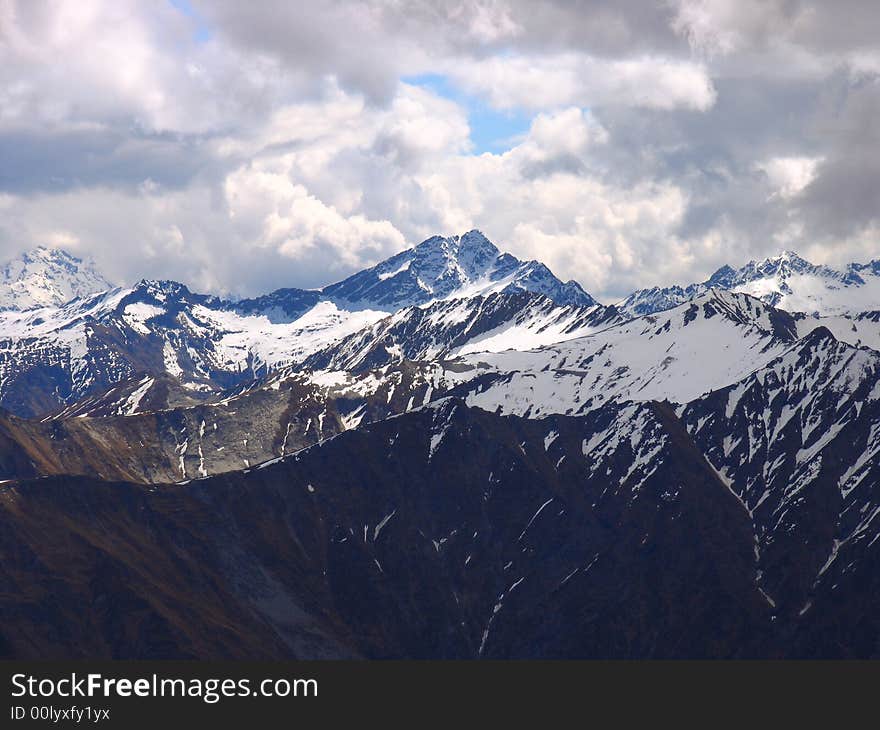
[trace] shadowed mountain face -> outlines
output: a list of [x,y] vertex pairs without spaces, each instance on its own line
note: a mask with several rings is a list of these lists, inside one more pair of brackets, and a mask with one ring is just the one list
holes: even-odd
[[[853,645],[870,654],[876,651],[878,608],[874,567],[880,550],[880,428],[880,402],[877,384],[880,377],[880,357],[876,352],[839,343],[827,330],[816,330],[791,350],[736,385],[714,392],[681,408],[680,415],[701,451],[742,500],[755,532],[755,548],[761,572],[761,587],[774,603],[777,615],[798,619],[798,630],[809,634],[803,641],[804,651],[815,656],[853,656]],[[829,624],[829,614],[848,616],[824,637],[808,626]]]
[[267,466],[180,485],[148,487],[68,477],[48,478],[5,487],[0,495],[0,571],[5,589],[0,598],[4,619],[0,632],[5,655],[21,657],[223,657],[240,658],[346,656],[381,657],[601,657],[752,656],[775,652],[770,607],[756,586],[751,527],[743,507],[709,467],[669,408],[651,404],[599,411],[590,418],[553,417],[541,420],[499,417],[447,399],[425,409],[367,426]]
[[[177,485],[150,487],[58,476],[8,485],[0,493],[0,563],[3,655],[18,657],[238,658],[391,657],[420,658],[874,656],[879,638],[875,594],[877,551],[866,544],[859,547],[859,560],[831,584],[818,585],[813,594],[814,610],[800,612],[776,605],[764,590],[750,509],[706,461],[670,408],[656,404],[603,408],[587,417],[554,416],[538,420],[496,416],[449,398],[421,410],[366,426],[262,467]],[[788,547],[790,560],[809,560],[815,541],[834,529],[835,513],[797,517],[800,539]]]

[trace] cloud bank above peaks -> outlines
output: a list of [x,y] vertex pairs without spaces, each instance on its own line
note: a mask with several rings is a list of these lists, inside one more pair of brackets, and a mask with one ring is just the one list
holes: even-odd
[[437,233],[451,235],[477,226],[503,249],[545,261],[561,278],[575,278],[599,298],[614,299],[639,286],[701,279],[719,266],[794,248],[822,263],[876,257],[880,194],[876,115],[880,101],[879,12],[872,3],[850,3],[831,23],[827,4],[802,2],[522,2],[510,0],[290,3],[183,0],[146,4],[128,0],[0,1],[0,255],[63,239],[72,250],[92,255],[119,282],[145,276],[177,278],[197,288],[248,295],[280,286],[320,286]]

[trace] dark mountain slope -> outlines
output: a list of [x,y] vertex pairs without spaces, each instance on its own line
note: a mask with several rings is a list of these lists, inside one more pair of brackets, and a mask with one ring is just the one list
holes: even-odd
[[174,486],[146,487],[63,476],[5,485],[0,492],[0,612],[0,644],[7,655],[19,657],[305,657],[358,655],[368,657],[729,657],[773,654],[771,608],[756,586],[751,525],[743,507],[707,465],[669,408],[654,404],[607,407],[584,418],[555,416],[540,420],[503,417],[447,401],[355,430],[266,466]]

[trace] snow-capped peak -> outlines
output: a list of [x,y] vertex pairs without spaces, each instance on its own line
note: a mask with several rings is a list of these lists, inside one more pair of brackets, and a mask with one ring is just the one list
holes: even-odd
[[784,250],[779,255],[766,258],[759,262],[751,261],[737,273],[738,280],[745,281],[763,277],[776,277],[781,280],[797,274],[810,274],[832,279],[844,279],[845,275],[828,267],[815,265],[806,260],[794,251]]
[[536,261],[522,261],[507,253],[502,252],[477,229],[464,234],[447,237],[435,236],[343,281],[324,288],[323,294],[337,300],[358,305],[393,310],[443,299],[474,296],[506,291],[528,291],[542,294],[560,304],[590,306],[596,302],[574,281],[564,283],[555,277],[546,266]]
[[93,261],[80,259],[61,249],[40,246],[5,264],[0,270],[0,309],[22,310],[47,306],[59,306],[73,299],[112,288],[112,284],[97,270]]
[[478,230],[472,230],[460,236],[456,235],[446,238],[435,236],[421,243],[413,249],[417,259],[426,267],[432,264],[442,264],[442,269],[458,268],[467,276],[474,277],[483,274],[489,265],[499,257],[500,253],[497,247]]
[[880,266],[869,264],[850,264],[842,271],[809,262],[794,251],[784,250],[780,254],[757,261],[753,260],[738,270],[726,265],[716,271],[707,281],[686,286],[658,287],[636,291],[618,306],[633,317],[669,308],[700,295],[713,287],[749,294],[774,307],[793,312],[803,312],[808,314],[829,315],[880,309]]

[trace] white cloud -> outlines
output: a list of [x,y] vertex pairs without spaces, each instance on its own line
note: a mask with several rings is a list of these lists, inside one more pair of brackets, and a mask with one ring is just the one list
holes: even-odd
[[708,54],[730,54],[741,48],[756,37],[765,36],[768,28],[775,26],[780,20],[776,12],[780,10],[778,4],[762,2],[758,0],[679,0],[673,27],[688,38],[693,47]]
[[448,19],[458,23],[466,30],[467,35],[481,43],[492,43],[509,40],[523,34],[525,30],[515,17],[515,11],[511,6],[500,0],[486,0],[476,3],[460,2],[449,7]]
[[654,57],[644,57],[629,59],[608,59],[570,52],[556,55],[511,55],[453,62],[448,67],[448,73],[460,85],[472,93],[483,95],[498,109],[521,108],[535,110],[555,108],[574,105],[587,107],[605,105],[615,105],[667,109],[681,108],[706,110],[715,102],[715,90],[706,68],[698,63]]
[[774,190],[774,194],[786,199],[793,198],[815,179],[818,165],[822,162],[822,158],[814,157],[775,157],[768,160],[756,163],[756,168],[766,174],[770,184]]
[[[423,90],[403,85],[388,109],[370,108],[341,92],[323,110],[324,125],[314,124],[315,104],[289,105],[267,121],[262,146],[252,139],[253,154],[226,174],[219,190],[197,184],[174,193],[148,186],[126,193],[95,189],[18,200],[0,227],[10,236],[14,226],[24,227],[28,240],[43,241],[57,229],[91,242],[95,256],[121,281],[144,275],[182,278],[198,288],[253,294],[271,286],[318,286],[372,263],[434,233],[457,233],[477,226],[514,254],[542,259],[563,276],[577,278],[597,293],[618,289],[638,273],[645,249],[660,250],[675,243],[675,227],[682,217],[685,195],[672,185],[647,183],[624,189],[605,183],[589,169],[591,152],[607,142],[607,132],[589,113],[577,108],[537,116],[524,140],[503,154],[469,154],[468,129],[461,111]],[[129,259],[118,257],[120,243],[132,251]],[[113,210],[115,215],[95,217],[90,211]]]
[[45,237],[47,246],[62,248],[69,250],[76,250],[80,245],[80,239],[74,234],[68,231],[50,231]]
[[[94,0],[75,3],[60,2],[42,3],[5,2],[1,8],[5,40],[0,49],[0,73],[7,96],[3,118],[9,124],[40,121],[51,125],[74,120],[85,112],[92,121],[124,113],[158,122],[166,112],[163,108],[167,96],[166,83],[171,78],[162,78],[168,64],[163,62],[155,27],[151,29],[147,17],[135,11],[133,3],[119,2],[112,5]],[[168,40],[185,38],[183,26],[174,13],[160,10],[158,20],[164,21]]]
[[244,54],[214,42],[195,42],[195,22],[165,2],[146,4],[133,0],[1,0],[0,5],[0,28],[4,29],[0,49],[0,124],[9,128],[42,126],[52,129],[106,129],[120,123],[153,132],[204,133],[250,121],[274,106],[280,95],[317,86],[315,82],[281,68],[278,63],[266,57]]
[[428,219],[440,220],[443,232],[461,231],[472,226],[479,227],[504,248],[520,256],[542,260],[562,276],[576,278],[599,296],[615,296],[641,275],[646,265],[653,266],[655,258],[664,261],[667,268],[675,267],[679,243],[676,233],[686,206],[686,194],[671,183],[643,183],[625,188],[603,181],[600,171],[591,169],[591,154],[595,147],[605,143],[606,131],[587,113],[577,108],[538,116],[523,142],[503,154],[451,157],[428,175],[418,177],[424,207],[436,206],[435,214]]
[[287,174],[261,172],[248,167],[236,171],[226,179],[225,190],[232,225],[237,226],[241,220],[242,240],[247,240],[254,255],[259,255],[258,248],[272,248],[285,257],[298,261],[320,258],[329,276],[334,271],[346,271],[404,248],[405,241],[401,233],[387,220],[375,221],[358,214],[343,216],[331,205],[327,205],[309,193],[303,185],[294,183]]

